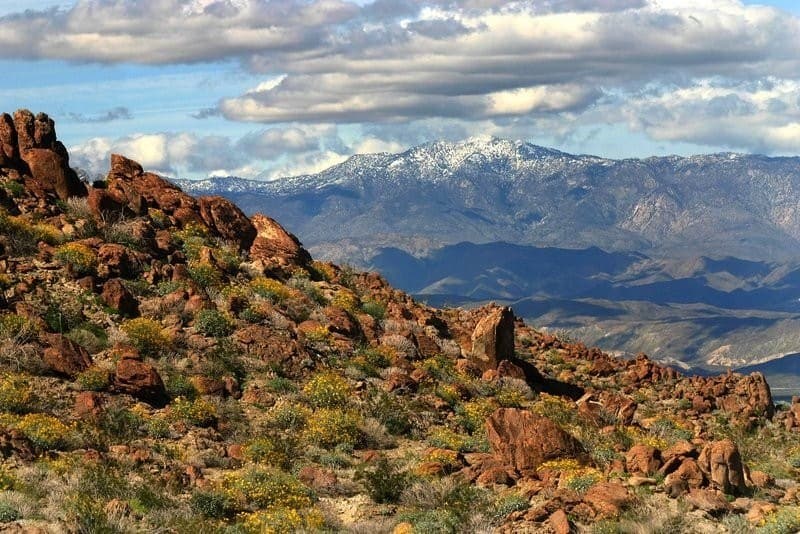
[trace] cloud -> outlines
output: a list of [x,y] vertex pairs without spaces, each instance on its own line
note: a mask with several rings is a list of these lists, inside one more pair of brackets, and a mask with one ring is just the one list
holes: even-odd
[[82,168],[95,175],[101,175],[107,173],[109,157],[113,153],[120,153],[141,163],[145,168],[167,175],[174,175],[186,172],[197,174],[235,174],[238,169],[248,163],[248,157],[233,147],[229,138],[221,136],[198,136],[188,133],[160,133],[156,134],[136,134],[116,139],[101,137],[93,138],[74,146],[69,147],[72,166]]
[[[777,9],[728,0],[370,0],[80,0],[71,8],[24,12],[0,18],[0,57],[19,59],[58,59],[72,62],[125,63],[164,65],[234,61],[263,81],[192,114],[198,119],[220,116],[232,121],[268,124],[272,127],[229,144],[238,159],[219,167],[253,158],[276,160],[291,154],[308,169],[331,154],[345,154],[353,146],[343,146],[336,133],[315,131],[331,124],[357,124],[366,132],[400,125],[414,132],[420,124],[444,123],[453,130],[527,132],[526,138],[546,131],[551,136],[570,136],[578,129],[621,123],[656,140],[707,143],[768,152],[789,151],[795,138],[798,102],[782,91],[763,101],[763,84],[792,88],[800,79],[800,19]],[[208,157],[184,157],[179,163],[192,168],[206,167]],[[725,128],[714,137],[713,126]],[[397,139],[375,137],[389,143]]]
[[796,152],[800,142],[800,103],[797,98],[800,93],[800,82],[771,79],[767,79],[760,83],[724,83],[718,80],[704,80],[691,87],[666,90],[655,95],[647,94],[629,100],[621,107],[631,129],[643,131],[653,139],[665,141],[688,141],[699,144],[725,146],[735,150],[747,150],[757,152]]
[[82,113],[68,113],[67,116],[71,120],[82,123],[102,123],[111,122],[119,120],[129,120],[133,118],[133,116],[129,109],[126,107],[119,106],[106,111],[96,116],[88,116]]

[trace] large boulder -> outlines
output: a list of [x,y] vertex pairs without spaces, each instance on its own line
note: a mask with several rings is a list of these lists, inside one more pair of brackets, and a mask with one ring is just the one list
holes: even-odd
[[472,342],[471,361],[483,371],[490,369],[496,369],[500,361],[514,358],[514,315],[511,307],[497,307],[479,321],[472,335]]
[[133,317],[139,314],[138,301],[119,278],[112,278],[106,282],[103,286],[101,297],[106,305],[118,311],[122,316]]
[[17,134],[12,117],[7,112],[0,115],[0,166],[13,166],[19,159],[19,152],[17,140]]
[[521,472],[536,470],[544,462],[558,458],[578,458],[584,456],[584,450],[579,441],[563,430],[548,418],[526,410],[511,408],[498,408],[486,421],[487,436],[493,453],[499,460]]
[[744,472],[740,454],[737,445],[730,440],[708,442],[701,452],[698,461],[698,465],[705,476],[710,482],[712,486],[728,494],[743,494],[746,489]]
[[261,214],[256,214],[251,219],[257,233],[250,250],[250,259],[263,263],[265,270],[279,274],[290,274],[296,267],[307,267],[312,259],[310,255],[295,236],[286,231],[277,221]]
[[54,192],[62,201],[75,196],[86,196],[87,192],[77,175],[69,166],[68,161],[65,157],[53,150],[41,148],[32,148],[21,152],[21,158],[27,165],[33,180],[41,190]]
[[629,473],[651,475],[655,473],[661,466],[661,454],[659,450],[654,447],[643,444],[636,444],[626,453],[626,469]]
[[92,359],[86,350],[81,346],[62,335],[58,334],[48,336],[47,341],[50,346],[44,350],[43,357],[43,361],[52,372],[69,378],[73,378],[92,365]]
[[252,245],[257,233],[256,228],[243,212],[234,204],[225,198],[217,196],[199,197],[199,205],[200,215],[205,224],[224,239],[237,244],[238,248],[242,250],[248,250]]
[[126,355],[117,364],[113,381],[114,387],[118,392],[127,394],[156,406],[163,406],[167,400],[167,393],[162,379],[153,366],[142,361],[137,357]]

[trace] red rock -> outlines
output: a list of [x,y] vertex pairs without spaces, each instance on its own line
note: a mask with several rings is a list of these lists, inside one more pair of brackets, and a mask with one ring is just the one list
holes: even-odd
[[476,485],[483,487],[491,487],[497,485],[511,486],[515,480],[509,475],[507,468],[498,466],[494,467],[490,467],[486,469],[479,475],[475,481]]
[[106,305],[118,311],[122,316],[129,317],[134,317],[138,315],[138,301],[126,287],[120,279],[114,278],[104,283],[101,297]]
[[526,377],[523,369],[517,365],[508,360],[501,360],[497,367],[497,372],[498,378],[513,378],[521,380],[525,380]]
[[634,497],[628,493],[627,489],[623,485],[612,482],[603,482],[594,485],[587,491],[583,498],[584,502],[588,504],[594,510],[596,518],[608,518],[617,517],[624,508],[634,502]]
[[486,421],[487,436],[493,453],[499,460],[521,472],[534,470],[542,463],[548,460],[565,457],[581,457],[584,452],[580,443],[549,419],[529,411],[511,408],[499,408]]
[[446,473],[444,465],[442,463],[434,461],[427,462],[423,462],[415,469],[415,473],[419,476],[426,477],[440,477],[445,475]]
[[57,334],[47,336],[47,341],[50,346],[44,351],[43,356],[44,362],[52,372],[71,378],[73,378],[83,371],[89,368],[92,364],[92,360],[87,351],[81,346],[62,335]]
[[75,173],[69,166],[68,160],[63,156],[50,149],[34,148],[21,152],[21,158],[27,165],[30,170],[31,176],[35,184],[31,188],[45,192],[54,192],[62,201],[74,196],[86,196],[87,192],[85,187],[80,181]]
[[656,473],[661,465],[661,455],[659,450],[654,447],[642,444],[639,444],[632,447],[626,455],[626,468],[629,473],[640,473],[646,475],[650,475]]
[[6,167],[11,166],[19,160],[19,151],[17,139],[17,134],[12,117],[6,113],[0,114],[0,166]]
[[75,400],[73,411],[76,417],[80,418],[93,417],[97,417],[102,413],[104,404],[102,396],[95,392],[90,392],[86,391],[78,394]]
[[252,259],[261,261],[267,271],[282,274],[290,274],[296,267],[306,267],[311,261],[311,256],[302,246],[298,239],[287,231],[276,221],[264,215],[256,214],[251,220],[257,232],[256,236],[250,249],[250,255]]
[[749,473],[749,478],[753,486],[763,489],[774,485],[775,481],[773,477],[762,471],[754,470]]
[[479,321],[471,337],[472,348],[469,360],[483,371],[490,369],[496,369],[502,360],[513,358],[514,354],[514,318],[513,311],[508,307],[498,307],[491,310],[489,314]]
[[570,534],[572,531],[572,527],[567,515],[563,509],[559,509],[549,516],[548,521],[555,534]]
[[122,245],[114,243],[107,243],[100,246],[98,250],[98,265],[97,272],[99,277],[104,278],[120,277],[123,278],[133,278],[139,271],[135,256],[128,248]]
[[240,250],[248,250],[252,245],[257,233],[253,224],[239,208],[227,199],[217,196],[203,197],[198,198],[200,215],[205,224],[214,232],[223,238],[237,245]]
[[730,440],[722,440],[708,443],[701,452],[697,463],[706,478],[711,482],[712,486],[728,494],[743,493],[746,489],[743,468],[738,447]]
[[151,365],[136,359],[128,358],[123,358],[117,365],[114,376],[114,388],[121,393],[125,393],[149,403],[158,406],[166,404],[167,396],[163,381],[155,368]]
[[720,515],[728,511],[730,506],[722,493],[709,489],[691,489],[684,498],[687,503],[694,508],[699,509],[712,515]]
[[691,489],[703,486],[705,479],[704,475],[696,461],[692,458],[688,458],[683,460],[679,467],[673,472],[666,476],[664,483],[665,489],[670,497],[676,497]]
[[298,477],[301,482],[312,489],[319,491],[331,490],[335,488],[338,483],[338,477],[334,472],[314,466],[305,466],[298,472]]

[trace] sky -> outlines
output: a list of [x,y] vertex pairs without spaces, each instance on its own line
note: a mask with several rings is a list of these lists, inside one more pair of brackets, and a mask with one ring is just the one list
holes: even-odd
[[420,143],[488,135],[523,140],[568,151],[616,158],[732,151],[773,155],[800,155],[800,2],[785,0],[527,0],[124,0],[32,1],[0,1],[0,110],[10,112],[22,107],[54,117],[59,137],[70,150],[73,165],[103,175],[111,153],[122,153],[163,174],[184,178],[232,175],[263,179],[316,172],[358,153],[398,152]]

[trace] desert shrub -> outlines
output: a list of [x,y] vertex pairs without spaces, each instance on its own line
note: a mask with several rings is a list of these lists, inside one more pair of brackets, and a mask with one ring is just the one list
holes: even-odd
[[307,421],[303,434],[304,440],[312,444],[327,448],[342,445],[355,446],[359,441],[361,436],[360,427],[362,420],[358,412],[337,408],[321,408],[311,414]]
[[110,374],[109,370],[98,365],[94,365],[77,375],[75,382],[82,391],[102,391],[108,388],[110,384]]
[[197,397],[198,392],[196,387],[186,375],[169,366],[164,371],[163,375],[164,384],[168,394],[172,398],[181,397],[185,399],[192,400]]
[[299,276],[295,275],[287,282],[290,287],[298,290],[304,294],[313,302],[322,306],[326,305],[328,302],[326,298],[317,286],[305,276]]
[[173,233],[173,237],[181,246],[183,251],[189,259],[196,259],[199,255],[200,251],[202,247],[210,245],[208,230],[205,226],[195,223],[189,223],[180,230]]
[[23,316],[16,314],[5,314],[0,317],[0,340],[12,340],[24,342],[34,334],[36,329],[34,324],[30,320]]
[[320,531],[325,525],[324,516],[316,509],[299,510],[286,507],[273,507],[267,510],[262,510],[245,515],[242,524],[244,531],[249,534],[292,534],[296,532],[313,532]]
[[285,377],[279,377],[270,378],[265,385],[268,390],[277,393],[294,393],[297,391],[297,387],[292,380]]
[[369,400],[369,412],[381,422],[389,433],[398,436],[407,434],[412,428],[411,415],[406,405],[388,393],[383,392],[379,392]]
[[23,415],[16,424],[15,428],[28,438],[35,447],[40,450],[57,450],[66,447],[69,443],[72,437],[73,429],[52,416],[38,413]]
[[498,405],[492,399],[483,397],[468,401],[461,405],[457,411],[458,419],[459,423],[467,432],[471,434],[479,430],[483,429],[486,418],[494,412]]
[[466,435],[457,433],[445,427],[440,427],[431,429],[426,439],[431,446],[463,452],[487,452],[489,447],[488,442],[484,436],[476,434],[475,436]]
[[133,231],[132,225],[134,224],[134,221],[119,220],[105,226],[102,229],[103,238],[105,242],[119,244],[131,249],[138,250],[143,249],[144,243],[140,237],[137,237],[137,233]]
[[73,295],[55,293],[48,296],[45,302],[46,307],[42,318],[50,331],[61,333],[66,333],[84,324],[85,318],[83,311],[83,304],[80,299],[76,299]]
[[158,322],[147,318],[136,318],[124,322],[121,327],[123,331],[128,337],[132,345],[143,355],[152,357],[156,357],[162,354],[163,350],[170,345],[171,341],[170,337]]
[[276,442],[272,438],[266,437],[259,437],[249,442],[244,449],[245,458],[255,463],[279,466],[285,464],[287,459],[280,447],[276,446]]
[[83,276],[92,274],[97,266],[97,255],[93,249],[80,243],[74,242],[59,246],[54,253],[54,258],[78,276]]
[[275,468],[257,466],[226,474],[222,479],[221,486],[222,493],[232,502],[237,510],[245,510],[252,506],[261,508],[276,507],[284,507],[296,510],[310,507],[314,500],[313,492],[293,476]]
[[257,277],[250,281],[249,286],[251,291],[256,295],[266,299],[276,304],[282,303],[292,296],[293,292],[287,287],[280,282],[276,280],[264,277]]
[[691,440],[694,436],[692,430],[683,427],[670,418],[664,417],[659,417],[648,427],[648,432],[655,438],[663,441],[667,446],[681,440]]
[[95,354],[107,348],[108,346],[108,336],[104,330],[97,328],[93,328],[87,325],[81,325],[80,327],[72,329],[66,334],[69,339],[86,349],[91,354]]
[[246,376],[246,370],[242,358],[242,352],[238,345],[233,341],[229,339],[220,339],[215,346],[206,353],[202,366],[202,372],[208,376],[215,376],[217,377],[229,375],[241,380]]
[[530,500],[519,494],[509,494],[498,498],[492,504],[490,514],[492,520],[497,523],[501,522],[511,513],[520,511],[524,511],[530,508]]
[[16,181],[11,180],[5,181],[2,185],[5,190],[14,198],[20,197],[24,194],[25,190],[24,185]]
[[231,514],[231,503],[229,497],[223,493],[216,491],[195,491],[190,498],[190,508],[196,513],[208,518],[217,519],[221,519]]
[[138,436],[139,430],[144,422],[141,414],[134,411],[118,403],[112,403],[103,411],[96,425],[108,436],[115,441],[128,441]]
[[465,525],[473,514],[481,513],[486,504],[486,492],[476,487],[451,478],[433,480],[420,480],[406,487],[401,497],[402,503],[413,510],[399,516],[398,519],[410,522],[414,528],[414,532],[439,533],[456,534],[462,532]]
[[28,378],[24,376],[15,374],[5,374],[0,381],[0,410],[4,412],[17,413],[24,413],[32,410],[38,401],[38,399],[33,386]]
[[407,482],[408,476],[401,472],[385,457],[381,457],[374,465],[369,468],[362,468],[356,474],[356,480],[362,482],[371,498],[377,503],[394,503],[398,502]]
[[345,310],[351,313],[357,312],[359,308],[359,298],[352,291],[344,289],[339,291],[330,302],[331,305]]
[[215,266],[208,262],[202,261],[190,261],[188,265],[188,270],[190,278],[196,282],[201,288],[211,288],[220,285],[222,281],[222,274]]
[[235,326],[232,320],[226,315],[218,310],[210,309],[205,309],[198,312],[195,317],[195,327],[201,332],[206,335],[214,337],[224,337],[230,335],[233,331]]
[[182,397],[177,397],[170,405],[170,417],[176,420],[182,421],[195,426],[205,427],[214,425],[218,418],[218,414],[216,405],[207,400],[200,398],[193,400],[186,399]]
[[20,216],[11,216],[4,210],[0,209],[0,232],[4,237],[9,248],[13,253],[20,254],[31,254],[37,252],[37,246],[39,242],[44,242],[50,245],[56,245],[60,243],[63,237],[60,231],[51,225],[33,223]]
[[371,316],[377,321],[381,321],[385,318],[386,310],[386,305],[380,302],[373,300],[363,300],[361,307],[361,311]]
[[66,213],[72,221],[84,219],[85,220],[94,218],[89,204],[87,197],[69,197],[66,202]]
[[324,372],[316,375],[309,381],[303,389],[303,393],[312,406],[326,408],[344,406],[348,402],[352,392],[350,385],[344,378],[333,372]]
[[294,430],[304,427],[312,413],[307,407],[293,403],[287,400],[281,399],[271,408],[267,414],[268,421],[273,426],[279,429],[286,430]]
[[21,519],[21,515],[19,511],[12,505],[8,502],[0,499],[0,523],[7,523],[15,521]]
[[794,506],[780,507],[778,511],[767,516],[762,525],[761,523],[755,531],[759,534],[791,534],[800,531],[800,507]]

